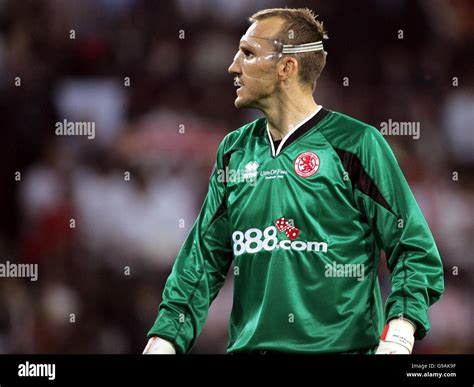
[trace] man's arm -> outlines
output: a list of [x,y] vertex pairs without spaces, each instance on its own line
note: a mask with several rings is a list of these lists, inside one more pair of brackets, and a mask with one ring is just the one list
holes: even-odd
[[[159,307],[157,319],[148,334],[150,340],[143,353],[172,353],[174,348],[178,353],[185,353],[189,351],[200,333],[207,317],[209,307],[223,285],[231,262],[233,258],[229,235],[228,214],[226,203],[226,189],[225,182],[220,181],[218,171],[224,169],[224,161],[223,148],[224,140],[219,148],[217,155],[216,167],[211,176],[207,195],[198,217],[179,253],[164,289],[162,302]],[[150,339],[157,337],[162,340]]]
[[[366,175],[363,189],[355,189],[355,195],[358,206],[365,215],[375,235],[378,244],[385,251],[389,270],[392,290],[386,302],[386,324],[396,319],[407,319],[415,325],[414,337],[421,340],[429,330],[428,308],[439,299],[444,290],[443,266],[431,232],[390,147],[381,134],[374,127],[369,127],[365,132],[358,155],[361,167]],[[385,333],[395,332],[397,328],[409,342],[413,334],[408,325],[396,322],[386,326]]]

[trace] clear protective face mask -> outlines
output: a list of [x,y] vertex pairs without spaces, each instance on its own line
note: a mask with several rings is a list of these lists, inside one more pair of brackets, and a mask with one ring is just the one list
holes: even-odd
[[[246,46],[240,48],[232,61],[238,64],[246,76],[253,78],[268,80],[275,78],[274,68],[278,60],[282,58],[284,54],[293,54],[297,53],[323,50],[322,41],[298,45],[285,45],[277,40],[259,37],[251,35],[245,40]],[[271,64],[273,62],[272,66],[266,66],[265,63]]]
[[277,62],[282,56],[281,49],[279,49],[279,43],[275,40],[273,40],[251,36],[252,39],[245,40],[246,46],[240,47],[233,60],[234,63],[238,64],[244,75],[253,78],[270,80],[275,78],[274,70]]

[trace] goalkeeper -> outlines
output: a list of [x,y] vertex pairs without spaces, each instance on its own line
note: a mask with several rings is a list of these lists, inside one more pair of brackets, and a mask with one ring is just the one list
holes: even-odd
[[[149,341],[143,353],[188,353],[205,324],[209,307],[221,288],[231,264],[234,277],[234,299],[229,328],[228,353],[380,353],[411,354],[415,339],[421,340],[429,331],[428,308],[441,297],[444,287],[442,263],[431,233],[388,143],[375,128],[343,114],[325,109],[312,99],[316,83],[325,65],[324,41],[327,37],[322,25],[309,9],[267,9],[250,17],[251,25],[240,41],[239,49],[229,69],[237,87],[235,104],[237,108],[256,108],[263,112],[264,116],[228,134],[218,148],[216,166],[210,178],[208,193],[200,213],[178,256],[165,286],[157,318],[148,335]],[[378,278],[380,251],[385,251],[391,282],[391,292],[383,309]],[[226,171],[235,171],[238,178],[229,179]]]

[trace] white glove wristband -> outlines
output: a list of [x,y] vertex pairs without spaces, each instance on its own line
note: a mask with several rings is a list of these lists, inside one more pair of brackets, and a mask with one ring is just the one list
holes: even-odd
[[415,328],[414,324],[407,320],[401,318],[391,320],[388,325],[386,325],[382,334],[380,343],[375,354],[411,354],[415,340],[414,338]]
[[143,354],[176,354],[176,351],[173,345],[169,342],[168,341],[155,336],[155,337],[150,338],[143,352]]

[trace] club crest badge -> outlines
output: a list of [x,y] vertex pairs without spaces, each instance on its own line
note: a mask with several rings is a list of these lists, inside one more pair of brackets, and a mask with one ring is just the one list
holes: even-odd
[[303,178],[307,178],[314,175],[318,171],[320,164],[320,160],[316,153],[310,152],[306,152],[299,154],[294,163],[294,169],[297,174]]

